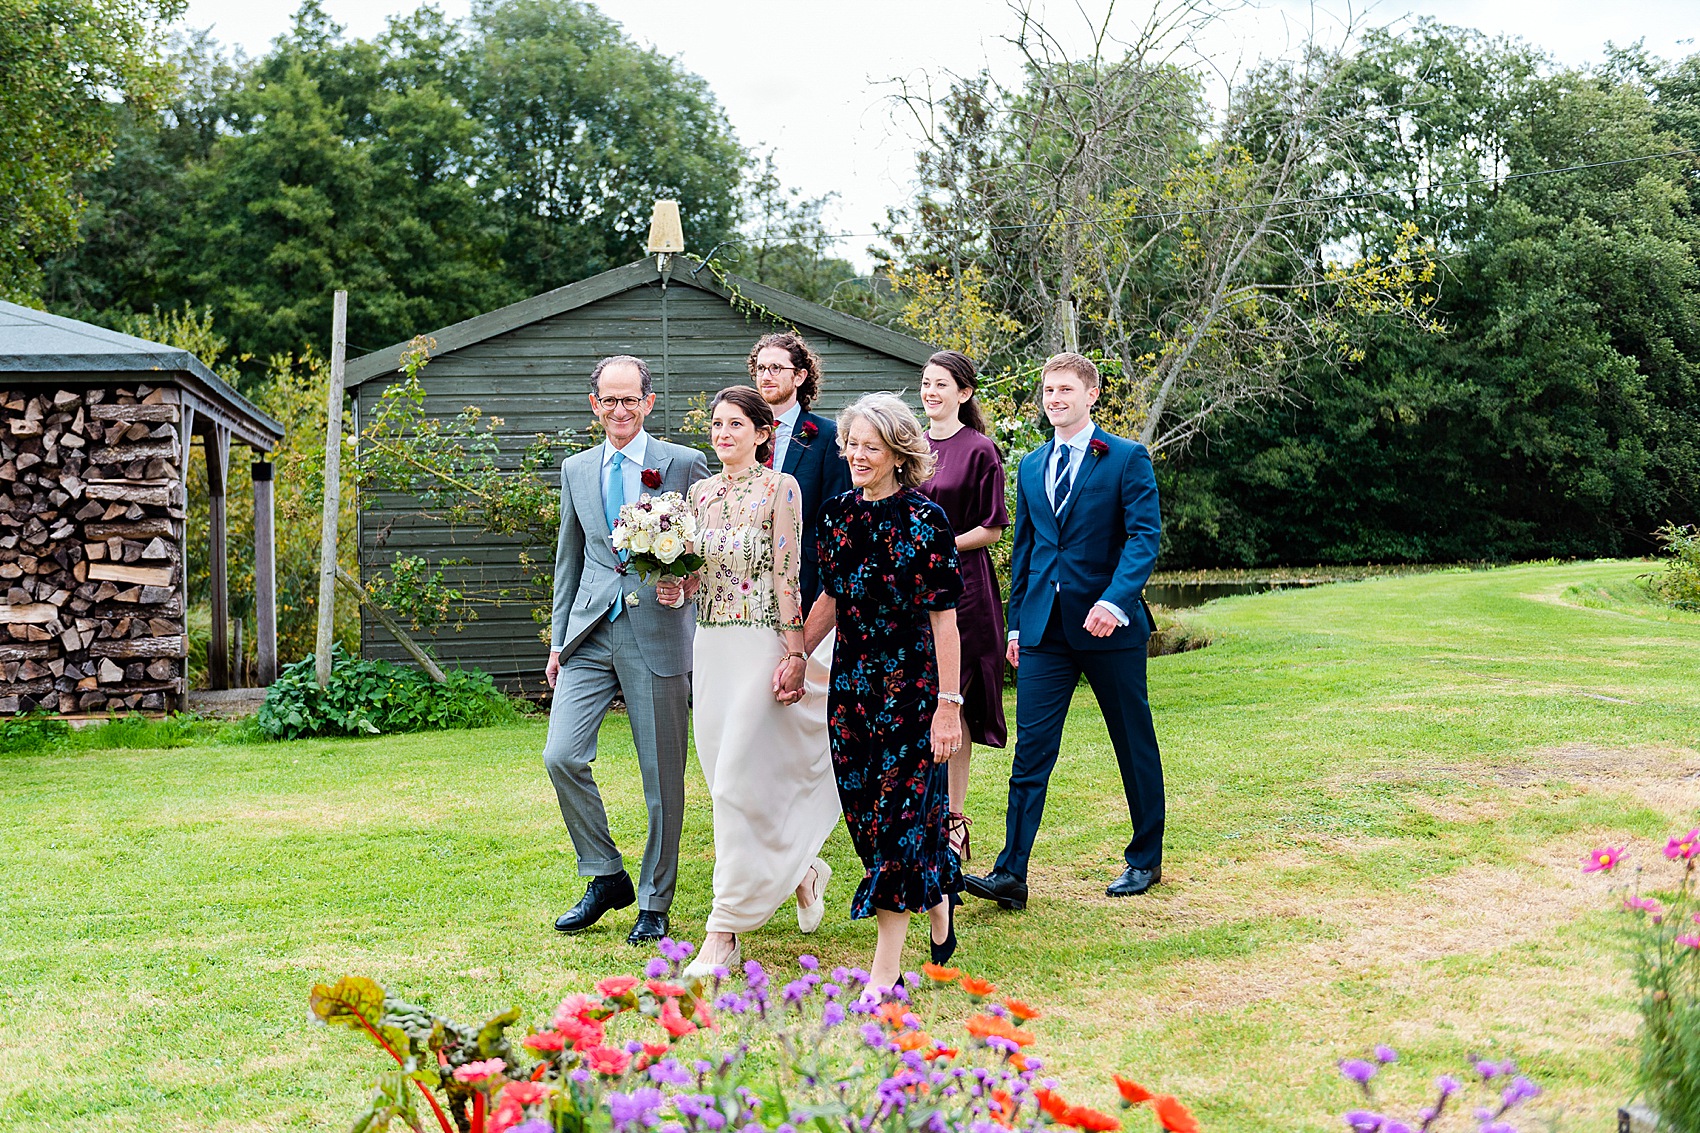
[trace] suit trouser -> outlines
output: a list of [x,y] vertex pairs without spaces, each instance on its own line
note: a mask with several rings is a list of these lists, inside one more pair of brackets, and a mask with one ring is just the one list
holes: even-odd
[[644,661],[628,616],[600,622],[560,665],[543,757],[576,853],[579,876],[601,876],[619,873],[625,864],[610,831],[606,811],[592,773],[599,729],[616,694],[623,691],[648,810],[648,834],[637,887],[639,909],[667,912],[674,896],[683,814],[690,676],[661,677],[653,674]]
[[1156,870],[1161,864],[1165,806],[1160,756],[1147,694],[1145,648],[1076,651],[1067,642],[1060,619],[1060,603],[1053,603],[1051,618],[1037,644],[1021,643],[1017,673],[1017,724],[1006,823],[1006,841],[995,867],[1024,879],[1046,801],[1048,781],[1059,756],[1062,734],[1078,679],[1084,673],[1098,701],[1116,755],[1134,833],[1123,854],[1129,867]]

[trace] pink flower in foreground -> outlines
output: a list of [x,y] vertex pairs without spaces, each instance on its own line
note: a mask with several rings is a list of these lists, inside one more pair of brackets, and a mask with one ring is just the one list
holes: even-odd
[[501,1099],[504,1103],[510,1102],[522,1106],[536,1105],[546,1101],[551,1097],[550,1087],[542,1082],[511,1082],[502,1090]]
[[1623,910],[1628,911],[1638,911],[1660,916],[1663,912],[1663,908],[1657,900],[1647,897],[1631,897],[1623,900]]
[[1627,847],[1608,847],[1597,848],[1586,856],[1582,872],[1587,873],[1609,871],[1621,863]]
[[582,993],[574,993],[566,997],[557,1007],[552,1020],[556,1028],[562,1028],[568,1020],[588,1020],[590,1012],[603,1006],[600,997],[587,995]]
[[455,1069],[453,1076],[458,1081],[470,1084],[482,1084],[493,1078],[501,1077],[506,1065],[501,1058],[469,1063]]
[[1700,854],[1700,827],[1681,835],[1672,836],[1664,849],[1665,856],[1672,860],[1691,860]]
[[605,1047],[593,1047],[582,1051],[583,1066],[594,1072],[613,1077],[617,1077],[625,1072],[631,1060],[631,1056],[625,1052]]
[[616,998],[629,994],[641,982],[634,976],[610,976],[600,981],[595,985],[597,990],[603,997]]
[[1675,939],[1675,943],[1680,946],[1692,949],[1700,950],[1700,935],[1692,934],[1679,935]]

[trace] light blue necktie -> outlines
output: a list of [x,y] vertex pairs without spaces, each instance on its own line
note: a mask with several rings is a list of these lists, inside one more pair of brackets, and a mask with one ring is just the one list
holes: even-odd
[[[624,461],[623,453],[616,451],[611,459],[608,485],[605,494],[605,515],[611,531],[617,523],[621,509],[625,503],[624,480],[622,468]],[[617,591],[616,601],[607,616],[610,622],[617,619],[623,607],[623,588]],[[626,556],[622,551],[619,556],[623,562]]]

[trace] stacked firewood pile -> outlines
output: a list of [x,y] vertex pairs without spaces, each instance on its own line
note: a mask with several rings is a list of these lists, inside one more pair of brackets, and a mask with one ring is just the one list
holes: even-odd
[[0,612],[0,714],[42,709],[64,713],[162,709],[181,705],[184,686],[183,534],[186,502],[177,389],[141,387],[76,389],[22,388],[0,393],[0,589],[6,590]]

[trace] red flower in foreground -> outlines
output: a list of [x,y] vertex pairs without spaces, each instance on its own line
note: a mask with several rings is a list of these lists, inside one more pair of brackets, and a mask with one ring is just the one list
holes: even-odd
[[502,1059],[496,1058],[490,1060],[467,1063],[455,1069],[453,1076],[458,1081],[469,1084],[480,1084],[502,1076],[506,1065]]
[[644,468],[640,475],[641,482],[644,487],[653,490],[662,487],[662,477],[660,471],[656,469]]
[[1169,1133],[1200,1133],[1200,1124],[1187,1108],[1172,1095],[1159,1095],[1152,1099],[1152,1106],[1161,1125]]
[[797,430],[797,435],[805,440],[814,438],[819,432],[818,426],[811,420],[804,420],[799,426]]
[[624,1073],[630,1062],[630,1055],[622,1051],[600,1046],[583,1050],[582,1055],[585,1067],[591,1071],[615,1078]]
[[605,1033],[603,1025],[595,1020],[585,1020],[574,1017],[558,1022],[557,1030],[578,1050],[602,1045]]
[[637,987],[640,982],[637,977],[629,976],[609,976],[598,982],[595,986],[597,991],[606,998],[617,998],[627,994]]
[[976,977],[964,976],[961,980],[961,988],[976,1000],[986,998],[996,993],[996,986],[990,982]]
[[522,1041],[522,1045],[529,1049],[544,1053],[560,1051],[567,1045],[567,1037],[558,1031],[543,1031],[526,1036]]
[[1152,1100],[1154,1095],[1143,1087],[1134,1082],[1119,1075],[1112,1075],[1114,1081],[1122,1098],[1124,1105],[1131,1106]]
[[1585,856],[1582,872],[1587,873],[1609,871],[1616,867],[1621,862],[1627,847],[1611,847],[1607,846],[1596,849]]
[[922,974],[931,980],[942,983],[953,982],[962,976],[961,969],[937,965],[929,962],[922,966]]
[[549,1099],[552,1091],[546,1084],[539,1082],[512,1082],[502,1090],[501,1099],[503,1103],[511,1102],[523,1106],[539,1104]]
[[1042,1088],[1034,1091],[1035,1096],[1039,1103],[1041,1110],[1055,1121],[1061,1122],[1067,1115],[1071,1107],[1058,1094]]
[[1004,1006],[1017,1021],[1024,1022],[1041,1017],[1041,1012],[1022,1001],[1015,999],[1006,999]]
[[674,1038],[682,1037],[697,1030],[697,1025],[684,1017],[681,1013],[675,1000],[669,998],[663,1006],[658,1022]]
[[1061,1123],[1092,1133],[1109,1133],[1122,1127],[1119,1119],[1085,1106],[1071,1106],[1064,1117],[1060,1118]]
[[1110,450],[1108,444],[1101,439],[1095,438],[1089,442],[1088,450],[1094,457],[1100,457],[1108,454]]
[[678,998],[687,994],[687,989],[679,985],[652,979],[646,982],[647,989],[658,998]]

